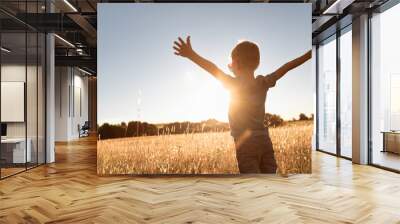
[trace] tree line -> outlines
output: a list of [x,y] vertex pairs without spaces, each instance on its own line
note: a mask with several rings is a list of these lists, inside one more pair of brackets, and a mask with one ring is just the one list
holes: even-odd
[[[229,131],[229,124],[227,123],[218,121],[214,119],[209,119],[209,120],[198,122],[191,122],[187,121],[183,122],[175,122],[163,124],[151,124],[146,122],[136,121],[131,121],[127,123],[123,122],[119,124],[113,124],[105,123],[98,127],[98,134],[99,139],[105,139],[118,138],[129,137],[150,136],[170,134],[198,133],[211,132],[220,132]],[[266,113],[264,121],[264,125],[270,127],[277,127],[283,125],[285,121],[278,115]],[[299,116],[298,120],[313,120],[313,114],[309,117],[302,113]]]

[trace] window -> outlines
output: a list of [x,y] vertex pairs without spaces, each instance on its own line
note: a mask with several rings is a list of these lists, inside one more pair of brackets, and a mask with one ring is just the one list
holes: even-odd
[[324,151],[332,153],[336,153],[336,83],[336,36],[334,35],[323,43],[319,45],[318,50],[318,113],[318,149]]
[[370,115],[371,125],[371,138],[372,142],[371,157],[373,164],[397,170],[400,170],[400,105],[400,64],[398,59],[398,55],[400,51],[400,34],[398,31],[398,21],[400,21],[400,5],[397,5],[379,14],[375,14],[371,19],[372,48],[371,51],[372,64],[371,79],[371,97],[370,101],[371,107]]
[[396,74],[391,74],[390,85],[390,130],[396,131],[400,130],[400,98],[399,100],[400,94],[400,73]]
[[351,26],[349,26],[341,31],[340,42],[340,94],[340,154],[345,157],[352,158],[352,37]]

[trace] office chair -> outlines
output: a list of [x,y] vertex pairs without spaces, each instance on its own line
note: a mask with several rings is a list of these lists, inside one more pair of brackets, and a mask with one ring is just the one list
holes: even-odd
[[79,138],[81,137],[85,137],[89,136],[90,125],[89,121],[85,121],[85,122],[82,126],[81,128],[80,126],[79,134]]

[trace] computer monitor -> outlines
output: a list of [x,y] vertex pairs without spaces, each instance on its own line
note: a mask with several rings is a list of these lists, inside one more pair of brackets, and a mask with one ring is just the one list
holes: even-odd
[[3,137],[7,136],[7,124],[5,123],[1,123],[1,136]]

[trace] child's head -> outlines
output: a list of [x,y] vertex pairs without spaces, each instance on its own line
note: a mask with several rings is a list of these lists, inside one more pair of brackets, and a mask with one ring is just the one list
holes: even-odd
[[249,73],[253,73],[257,68],[259,64],[260,59],[260,55],[258,46],[254,43],[249,41],[242,41],[236,45],[232,51],[231,55],[232,61],[232,62],[229,66],[231,70],[234,74],[236,76],[238,76]]

